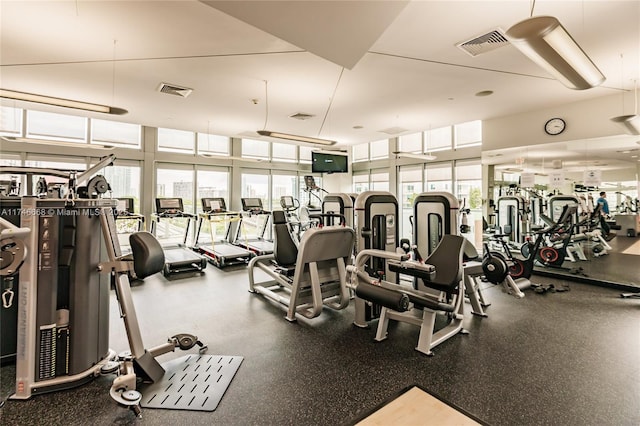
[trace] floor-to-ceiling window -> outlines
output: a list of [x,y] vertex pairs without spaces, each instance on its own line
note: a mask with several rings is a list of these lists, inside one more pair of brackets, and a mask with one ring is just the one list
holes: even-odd
[[[194,190],[194,171],[192,165],[185,165],[161,163],[157,165],[156,174],[156,198],[178,198],[182,199],[183,207],[183,211],[190,213],[195,213]],[[182,242],[185,232],[188,219],[182,218],[169,219],[163,218],[157,223],[156,232],[157,236],[165,242]],[[193,229],[193,223],[191,223],[191,229]]]
[[297,199],[298,181],[298,176],[294,174],[273,174],[271,177],[272,182],[271,201],[271,210],[282,210],[281,201],[280,202],[282,196],[291,196]]
[[[256,198],[260,199],[264,210],[268,210],[271,208],[270,191],[270,176],[268,170],[256,170],[244,170],[241,175],[241,183],[242,187],[241,194],[241,198]],[[240,230],[238,234],[240,238],[249,239],[261,237],[265,222],[269,219],[267,215],[254,215],[244,214],[241,224]],[[267,238],[268,234],[263,236]],[[269,232],[268,228],[265,232]]]
[[368,171],[366,172],[361,172],[357,174],[355,172],[352,176],[352,191],[357,194],[361,193],[370,189],[369,182],[369,175]]
[[425,191],[431,192],[432,191],[444,191],[453,193],[452,182],[452,170],[450,161],[443,163],[429,164],[425,166]]
[[389,173],[385,171],[386,172],[380,172],[375,170],[370,173],[370,185],[372,190],[377,191],[389,191]]
[[400,230],[400,234],[401,238],[412,238],[412,229],[411,218],[413,214],[413,203],[416,196],[423,192],[423,170],[421,166],[404,166],[399,169],[398,178],[399,187],[398,194],[399,209],[401,213]]
[[[227,168],[222,168],[203,166],[198,166],[196,171],[197,189],[196,211],[199,213],[203,212],[202,198],[224,198],[227,210],[231,210],[229,206],[229,172]],[[209,242],[213,236],[214,240],[219,240],[225,236],[227,223],[223,220],[216,220],[212,222],[203,217],[202,224],[197,237],[200,244]],[[210,228],[210,223],[214,223],[214,228]]]
[[[466,222],[469,227],[468,232],[462,234],[478,248],[482,246],[482,172],[480,160],[472,161],[458,161],[455,165],[456,189],[456,196],[460,201],[462,207],[470,210],[466,217]],[[460,218],[460,225],[465,217],[464,211]]]

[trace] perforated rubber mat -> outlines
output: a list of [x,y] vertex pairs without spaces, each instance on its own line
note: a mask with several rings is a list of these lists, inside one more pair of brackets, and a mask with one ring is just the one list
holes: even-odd
[[235,356],[207,355],[188,355],[162,364],[166,372],[161,381],[140,388],[143,395],[141,406],[145,408],[158,408],[180,410],[207,411],[214,411],[217,407],[243,360],[243,357]]

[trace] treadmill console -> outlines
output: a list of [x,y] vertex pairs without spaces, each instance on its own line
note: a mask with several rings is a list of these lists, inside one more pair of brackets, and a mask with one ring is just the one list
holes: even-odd
[[181,198],[156,198],[156,211],[159,216],[182,215],[183,213],[183,202]]
[[295,209],[294,197],[290,196],[282,196],[280,200],[281,205],[284,210],[288,210]]
[[259,198],[242,198],[241,201],[242,201],[242,205],[243,211],[255,213],[260,213],[264,211],[263,209],[262,200]]
[[116,216],[125,216],[130,215],[134,213],[134,198],[117,198],[117,204],[115,208],[115,212]]
[[201,199],[203,211],[206,213],[219,213],[226,212],[226,204],[224,198],[219,197],[217,198],[203,198]]

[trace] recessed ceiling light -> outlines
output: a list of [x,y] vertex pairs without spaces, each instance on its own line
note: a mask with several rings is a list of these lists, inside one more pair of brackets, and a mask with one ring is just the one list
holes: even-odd
[[476,93],[475,96],[480,97],[489,96],[493,94],[494,92],[491,90],[484,90],[486,91],[481,91]]
[[360,125],[356,125],[352,127],[354,128],[352,129],[361,129],[364,127]]

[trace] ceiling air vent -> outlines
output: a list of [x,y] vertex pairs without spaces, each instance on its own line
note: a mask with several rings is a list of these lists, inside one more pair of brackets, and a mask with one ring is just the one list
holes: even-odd
[[172,84],[165,83],[161,83],[158,89],[159,92],[179,96],[185,98],[189,96],[192,93],[193,89],[188,88]]
[[296,113],[289,116],[291,118],[304,121],[305,120],[315,117],[316,116],[312,114],[308,114],[299,112],[300,113]]
[[389,128],[380,130],[378,131],[384,133],[391,135],[397,135],[401,133],[407,132],[409,130],[399,127],[393,127]]
[[475,57],[476,56],[496,49],[509,44],[509,42],[501,29],[498,28],[485,34],[477,36],[469,40],[456,44],[456,46],[471,56]]

